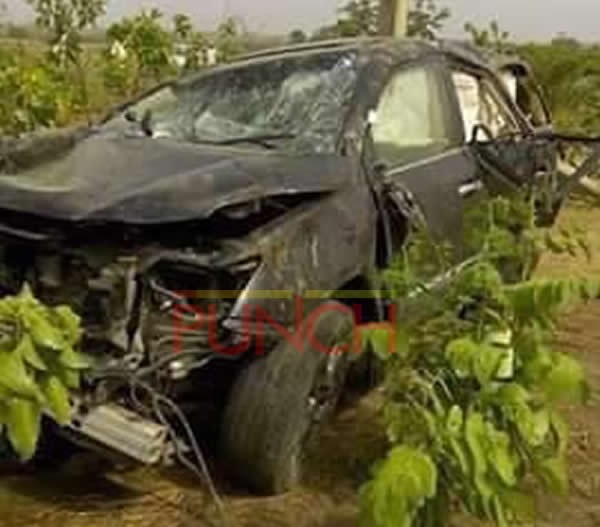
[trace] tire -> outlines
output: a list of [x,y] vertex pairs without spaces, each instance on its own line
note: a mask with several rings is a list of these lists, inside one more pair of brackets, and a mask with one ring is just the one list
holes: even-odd
[[[301,483],[307,443],[318,434],[320,427],[333,413],[343,389],[349,355],[343,351],[326,354],[313,348],[314,340],[302,338],[302,353],[290,343],[283,341],[265,357],[254,360],[243,370],[234,384],[224,414],[220,444],[222,455],[232,475],[251,490],[268,495],[278,494],[288,491]],[[312,328],[318,342],[334,349],[352,330],[354,322],[351,311],[340,303],[328,302]]]

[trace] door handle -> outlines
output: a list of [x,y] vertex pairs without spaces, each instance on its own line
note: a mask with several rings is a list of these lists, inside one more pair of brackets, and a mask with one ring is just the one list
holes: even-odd
[[484,189],[484,183],[480,180],[474,180],[463,184],[458,188],[458,192],[461,197],[467,197],[480,191]]

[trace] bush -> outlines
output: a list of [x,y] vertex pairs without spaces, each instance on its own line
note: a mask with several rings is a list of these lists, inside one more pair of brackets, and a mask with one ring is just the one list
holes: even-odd
[[532,65],[551,106],[558,129],[600,135],[600,47],[584,45],[567,39],[559,39],[549,44],[532,44],[520,47],[519,51]]
[[73,119],[79,109],[73,87],[59,70],[49,62],[29,54],[22,50],[15,52],[7,51],[0,53],[0,134],[15,135],[31,131],[38,128],[63,126]]

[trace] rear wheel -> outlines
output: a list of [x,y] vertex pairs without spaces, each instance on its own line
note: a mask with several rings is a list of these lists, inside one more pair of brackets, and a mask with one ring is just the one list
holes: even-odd
[[[343,388],[348,364],[348,354],[341,346],[352,332],[353,320],[351,310],[339,303],[331,302],[324,305],[310,332],[314,338],[302,338],[302,352],[289,342],[282,342],[268,355],[255,360],[242,372],[234,385],[224,415],[221,439],[222,454],[235,478],[255,491],[268,494],[278,494],[286,491],[301,483],[307,442],[318,433],[321,424],[333,414]],[[324,347],[331,351],[325,353]]]

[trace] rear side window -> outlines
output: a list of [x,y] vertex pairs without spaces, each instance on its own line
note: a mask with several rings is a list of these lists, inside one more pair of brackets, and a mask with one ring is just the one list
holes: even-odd
[[471,140],[475,125],[484,125],[494,138],[509,134],[519,132],[519,127],[517,121],[505,102],[501,94],[490,80],[467,73],[461,72],[454,72],[452,76],[463,120],[466,140]]
[[551,125],[551,120],[540,90],[535,81],[528,72],[519,71],[508,68],[502,71],[502,77],[509,90],[514,101],[533,128],[543,128]]
[[389,166],[395,166],[414,161],[444,151],[452,146],[456,146],[457,141],[453,141],[451,110],[443,80],[435,68],[415,67],[410,69],[399,71],[386,86],[379,100],[372,124],[372,134],[378,159]]

